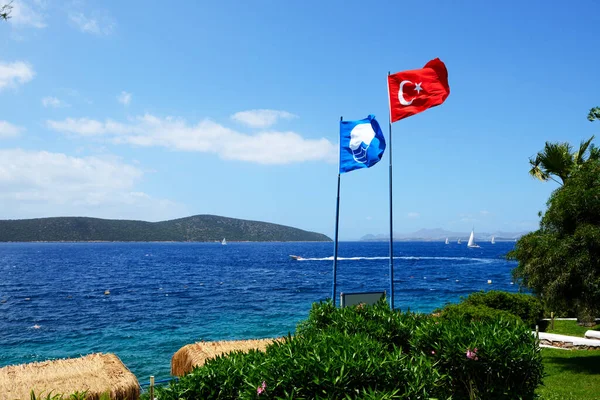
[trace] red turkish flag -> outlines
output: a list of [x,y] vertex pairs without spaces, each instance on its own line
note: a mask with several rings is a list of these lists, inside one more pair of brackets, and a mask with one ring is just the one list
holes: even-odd
[[443,62],[437,58],[428,62],[422,69],[399,72],[388,76],[388,86],[390,106],[390,114],[391,122],[395,122],[399,120],[421,112],[429,108],[437,106],[443,103],[448,96],[450,92],[448,81],[448,72]]

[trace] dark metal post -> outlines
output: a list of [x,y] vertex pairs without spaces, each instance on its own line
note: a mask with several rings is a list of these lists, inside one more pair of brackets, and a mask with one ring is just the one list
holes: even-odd
[[[394,286],[393,281],[394,277],[393,262],[393,218],[392,185],[392,134],[391,113],[391,109],[390,107],[389,124],[389,143],[388,147],[389,155],[389,198],[390,234],[389,257],[389,265],[390,287],[390,307],[393,311],[394,307]],[[388,79],[388,89],[389,87],[389,77]],[[388,78],[390,74],[388,71]]]
[[337,269],[338,247],[338,237],[339,215],[340,193],[340,175],[338,172],[337,189],[336,217],[335,233],[334,244],[334,248],[333,271],[333,275],[332,296],[333,304],[335,307],[336,301],[336,275]]
[[[334,241],[333,273],[332,294],[332,299],[334,307],[336,303],[336,288],[337,268],[338,246],[338,239],[339,217],[340,193],[340,172],[338,167],[337,191],[336,214],[335,232]],[[340,117],[340,124],[343,119],[343,117]],[[340,151],[341,153],[341,146]]]

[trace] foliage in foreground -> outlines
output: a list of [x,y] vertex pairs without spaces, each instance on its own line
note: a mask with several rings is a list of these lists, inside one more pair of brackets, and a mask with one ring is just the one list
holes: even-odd
[[78,391],[73,393],[69,395],[57,394],[51,393],[53,392],[43,393],[43,392],[36,395],[35,391],[32,390],[30,393],[30,400],[89,400],[94,398],[98,398],[100,400],[110,400],[110,394],[107,392],[103,393],[98,397],[89,396],[87,391]]
[[418,327],[411,341],[411,347],[422,354],[430,354],[435,361],[436,367],[447,379],[445,396],[455,399],[526,399],[533,398],[533,393],[542,380],[543,372],[540,353],[530,329],[520,322],[501,319],[494,321],[472,321],[468,322],[463,319],[443,319],[439,321],[432,320]]
[[580,321],[589,322],[600,312],[600,161],[588,161],[575,171],[564,185],[553,193],[548,201],[548,208],[540,223],[540,229],[524,236],[518,241],[514,250],[508,256],[520,262],[513,272],[515,279],[541,297],[547,307],[557,310],[566,310],[576,315]]
[[273,344],[264,353],[253,351],[246,353],[236,352],[210,360],[203,366],[165,388],[158,388],[157,397],[161,400],[196,399],[276,399],[421,399],[438,398],[469,399],[478,398],[495,399],[514,398],[531,399],[542,378],[542,366],[540,354],[530,330],[519,321],[502,319],[494,321],[468,321],[462,318],[439,318],[391,310],[383,300],[373,307],[365,306],[335,308],[330,302],[313,305],[308,319],[300,324],[295,336]]
[[347,394],[354,398],[370,389],[385,393],[397,392],[395,398],[427,398],[428,393],[434,393],[439,377],[430,360],[424,356],[414,357],[401,353],[400,348],[390,352],[380,343],[360,334],[348,336],[335,332],[328,332],[321,335],[302,337],[288,337],[284,342],[271,345],[265,353],[254,351],[247,354],[239,352],[215,359],[181,378],[179,382],[158,393],[160,399],[220,399],[280,398],[306,399],[319,398],[344,398]]
[[409,340],[416,327],[428,320],[431,316],[416,313],[391,311],[386,301],[382,299],[377,305],[370,307],[368,306],[337,308],[330,302],[314,303],[307,320],[299,323],[295,334],[302,336],[318,335],[328,331],[334,331],[350,336],[361,333],[391,349],[400,348],[406,352],[410,350]]

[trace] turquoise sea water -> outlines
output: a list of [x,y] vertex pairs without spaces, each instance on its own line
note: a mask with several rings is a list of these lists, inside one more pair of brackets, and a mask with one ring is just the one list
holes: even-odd
[[[0,243],[0,366],[57,358],[72,357],[97,352],[116,353],[142,383],[154,374],[158,379],[169,378],[170,358],[181,346],[201,340],[219,340],[275,337],[294,332],[296,324],[307,316],[312,303],[331,297],[333,243],[230,243],[226,246],[214,243]],[[510,272],[517,264],[505,260],[504,256],[515,243],[482,244],[480,249],[470,249],[463,245],[426,242],[397,242],[395,246],[395,304],[397,308],[428,312],[448,302],[453,302],[473,291],[493,289],[517,291],[516,285],[512,285]],[[342,242],[339,248],[337,299],[340,292],[389,290],[388,244],[377,242]],[[300,255],[307,260],[292,261],[289,254]]]

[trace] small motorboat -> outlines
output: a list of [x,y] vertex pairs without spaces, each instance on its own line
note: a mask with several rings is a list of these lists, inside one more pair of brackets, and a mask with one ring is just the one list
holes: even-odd
[[293,255],[289,255],[289,257],[293,260],[302,260],[303,258],[299,256]]

